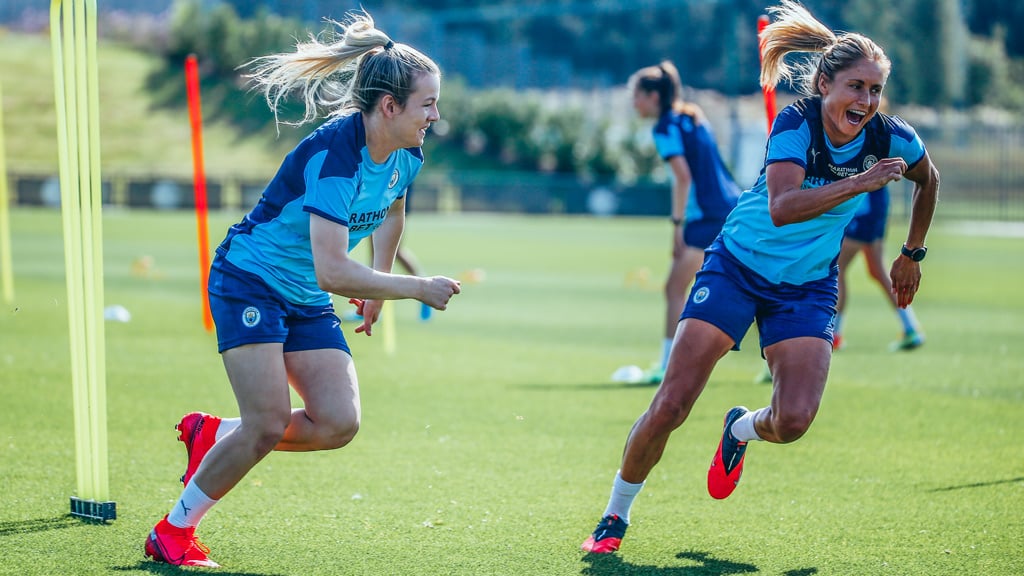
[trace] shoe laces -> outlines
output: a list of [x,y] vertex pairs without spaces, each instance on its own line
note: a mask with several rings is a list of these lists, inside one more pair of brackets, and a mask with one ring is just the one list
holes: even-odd
[[602,540],[607,537],[616,537],[621,538],[625,530],[623,526],[625,524],[618,515],[612,514],[603,518],[595,531],[595,540]]
[[197,549],[203,553],[208,555],[211,551],[209,547],[196,538],[193,538],[192,543],[193,547]]

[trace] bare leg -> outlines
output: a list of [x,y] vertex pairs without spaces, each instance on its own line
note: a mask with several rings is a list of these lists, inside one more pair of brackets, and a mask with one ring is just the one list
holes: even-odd
[[755,423],[755,431],[765,441],[776,443],[788,443],[799,439],[809,428],[818,410],[827,379],[832,351],[831,347],[826,340],[813,337],[803,337],[786,340],[769,346],[764,351],[773,375],[774,390],[770,409],[760,413]]
[[[339,350],[330,349],[285,353],[281,344],[254,344],[231,349],[222,355],[239,407],[241,422],[237,428],[214,445],[201,464],[194,478],[195,483],[212,499],[219,500],[232,488],[267,454],[275,448],[295,451],[329,449],[343,446],[355,435],[359,422],[359,398],[354,366],[349,355]],[[306,409],[291,410],[288,385],[289,377],[306,404]]]
[[635,423],[628,437],[623,454],[620,474],[623,480],[632,483],[642,483],[660,459],[671,433],[683,423],[688,416],[696,400],[704,388],[715,365],[734,344],[732,339],[715,326],[700,320],[689,318],[679,323],[678,332],[664,379],[647,410]]
[[695,275],[702,265],[704,256],[703,250],[688,246],[684,246],[679,250],[674,252],[677,256],[673,257],[664,291],[666,302],[665,329],[664,334],[665,338],[673,338],[676,332],[678,323],[687,298],[687,291]]
[[896,297],[892,290],[891,281],[888,270],[884,261],[884,244],[882,239],[863,246],[863,251],[869,275],[878,283],[895,310],[897,303]]
[[304,408],[292,411],[290,422],[275,450],[286,451],[307,451],[336,449],[347,445],[357,433],[361,419],[361,407],[355,365],[350,355],[337,349],[320,349],[285,354],[285,361],[292,386],[303,400]]
[[400,244],[396,256],[396,260],[409,275],[417,276],[421,275],[418,261],[410,250]]
[[845,275],[848,268],[857,254],[868,246],[861,242],[844,237],[839,255],[838,264],[839,269],[838,276],[838,293],[837,312],[842,314],[844,310],[846,301],[846,280]]

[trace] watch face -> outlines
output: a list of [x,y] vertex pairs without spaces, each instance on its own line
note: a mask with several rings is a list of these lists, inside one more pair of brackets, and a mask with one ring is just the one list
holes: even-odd
[[925,257],[927,252],[927,247],[922,247],[916,248],[912,250],[908,248],[904,245],[901,250],[901,253],[913,261],[918,262],[922,261]]

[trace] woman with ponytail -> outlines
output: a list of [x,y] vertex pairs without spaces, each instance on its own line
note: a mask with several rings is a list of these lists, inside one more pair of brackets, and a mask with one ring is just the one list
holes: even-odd
[[[341,34],[330,43],[315,38],[298,45],[295,52],[254,59],[250,80],[264,95],[275,116],[282,99],[293,94],[306,106],[300,125],[323,116],[327,119],[286,157],[254,208],[230,229],[217,250],[209,278],[210,303],[217,329],[218,347],[238,405],[239,417],[222,418],[201,412],[187,413],[176,426],[188,456],[182,495],[145,541],[145,554],[157,561],[175,565],[217,567],[194,534],[202,517],[272,450],[295,451],[333,450],[349,444],[359,428],[361,412],[357,376],[351,353],[332,303],[331,294],[354,299],[364,320],[354,331],[370,335],[384,300],[411,298],[441,311],[461,288],[458,281],[443,276],[417,277],[391,273],[404,225],[404,195],[423,164],[422,146],[428,127],[439,119],[440,71],[432,60],[408,45],[393,42],[366,13],[356,13],[344,23],[334,22]],[[349,252],[372,233],[374,255],[372,268],[350,257]],[[304,407],[292,410],[289,384],[303,401]]]
[[704,251],[718,235],[727,215],[735,206],[740,190],[721,157],[712,131],[701,109],[696,104],[682,100],[682,84],[676,67],[668,60],[654,66],[648,66],[634,73],[628,83],[633,95],[633,105],[640,117],[654,119],[653,138],[658,153],[670,168],[673,177],[671,203],[672,243],[672,261],[664,289],[666,308],[661,358],[658,368],[647,377],[651,383],[660,383],[664,375],[673,339],[686,296],[686,291],[703,261]]
[[[867,193],[906,177],[915,185],[908,233],[901,253],[891,265],[890,276],[898,307],[910,305],[919,287],[927,233],[937,201],[939,176],[916,132],[902,119],[877,112],[891,64],[881,48],[868,38],[856,33],[835,34],[794,1],[784,0],[772,10],[777,19],[760,34],[763,55],[761,84],[774,87],[782,78],[796,81],[807,96],[784,109],[775,120],[766,148],[764,168],[753,188],[743,193],[715,242],[710,246],[683,311],[665,377],[652,402],[631,429],[603,518],[582,549],[599,554],[619,549],[633,501],[662,454],[671,433],[685,421],[719,359],[739,345],[752,322],[757,321],[761,348],[774,380],[770,405],[751,411],[739,405],[727,411],[719,444],[707,475],[708,494],[717,499],[728,498],[740,480],[748,442],[761,440],[778,444],[794,442],[807,432],[819,407],[830,365],[837,290],[838,256],[844,231]],[[793,69],[785,62],[786,54],[809,51],[814,57]]]

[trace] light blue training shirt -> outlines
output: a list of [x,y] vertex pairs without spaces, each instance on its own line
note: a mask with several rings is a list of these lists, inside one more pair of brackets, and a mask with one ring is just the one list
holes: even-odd
[[[863,193],[810,220],[779,226],[771,221],[764,167],[754,186],[740,196],[737,206],[729,215],[723,228],[722,239],[727,249],[742,263],[773,283],[801,284],[827,277],[836,265],[844,231],[864,199]],[[882,157],[901,157],[911,170],[925,155],[924,144],[910,125],[898,117],[877,113],[854,140],[841,147],[834,147],[825,135],[821,117],[821,98],[816,96],[799,100],[782,111],[775,121],[766,148],[765,167],[776,162],[793,162],[807,171],[801,188],[813,189],[867,170]]]
[[288,155],[264,191],[257,205],[238,223],[233,226],[216,251],[235,266],[257,275],[290,302],[301,305],[327,305],[331,296],[317,285],[310,239],[310,213],[349,228],[349,246],[338,248],[350,251],[382,224],[392,203],[403,195],[422,167],[423,156],[420,148],[398,149],[381,164],[373,162],[368,151],[362,113],[357,113],[327,121],[299,143]]

